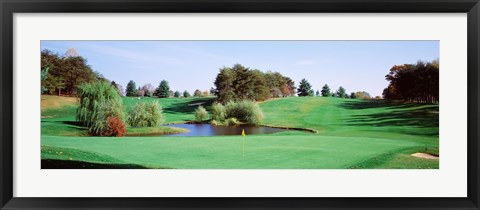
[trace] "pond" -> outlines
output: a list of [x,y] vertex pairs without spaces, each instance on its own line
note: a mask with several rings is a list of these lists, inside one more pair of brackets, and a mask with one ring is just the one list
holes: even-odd
[[176,134],[169,134],[164,136],[209,136],[232,135],[241,135],[244,129],[246,135],[255,134],[269,134],[281,132],[288,129],[274,128],[262,126],[243,125],[233,126],[224,126],[220,125],[216,126],[209,124],[171,124],[166,126],[189,129],[189,132],[182,133]]

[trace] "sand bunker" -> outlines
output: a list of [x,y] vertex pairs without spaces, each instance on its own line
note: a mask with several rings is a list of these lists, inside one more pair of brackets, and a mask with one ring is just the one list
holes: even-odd
[[411,155],[411,156],[419,158],[430,159],[439,159],[439,157],[431,154],[425,153],[415,153]]

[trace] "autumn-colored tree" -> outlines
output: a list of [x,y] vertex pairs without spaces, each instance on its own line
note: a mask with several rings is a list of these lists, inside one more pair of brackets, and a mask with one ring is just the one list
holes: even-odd
[[218,73],[214,83],[215,87],[214,91],[218,102],[223,103],[230,101],[253,100],[261,101],[270,98],[291,96],[295,94],[295,89],[296,89],[294,81],[289,78],[284,76],[277,72],[273,72],[269,71],[265,73],[259,70],[245,67],[240,64],[236,64],[232,67],[225,67],[221,68],[219,73]]
[[396,65],[391,68],[389,74],[386,75],[386,80],[390,82],[387,88],[384,89],[382,98],[394,100],[401,100],[422,103],[438,103],[439,99],[439,63],[437,59],[433,61],[429,62],[418,61],[416,64],[410,64]]

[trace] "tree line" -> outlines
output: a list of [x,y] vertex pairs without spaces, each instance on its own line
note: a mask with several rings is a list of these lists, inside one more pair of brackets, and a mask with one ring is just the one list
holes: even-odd
[[[236,64],[231,67],[225,67],[221,68],[214,81],[214,86],[209,90],[202,91],[197,89],[193,92],[193,97],[201,97],[213,95],[217,96],[217,101],[221,103],[225,103],[229,101],[238,101],[249,100],[262,101],[272,98],[287,97],[297,95],[301,97],[306,96],[328,96],[344,98],[370,98],[369,94],[365,92],[359,92],[347,94],[345,88],[341,87],[335,92],[330,91],[328,85],[323,86],[321,92],[317,90],[315,94],[311,84],[305,78],[300,81],[298,89],[295,85],[295,82],[290,78],[279,73],[270,71],[264,72],[257,69],[250,69],[240,64]],[[61,56],[46,49],[41,51],[41,90],[42,94],[68,95],[77,95],[78,86],[84,83],[89,83],[108,80],[89,66],[86,59],[79,55],[75,49],[71,48],[65,54]],[[110,84],[116,89],[120,96],[137,97],[157,97],[161,98],[176,97],[191,97],[192,94],[186,90],[182,92],[171,90],[168,81],[162,80],[156,88],[150,83],[138,87],[134,81],[130,80],[124,89],[122,85],[112,81]]]
[[87,64],[87,60],[81,56],[72,48],[67,51],[63,56],[59,55],[48,50],[41,50],[41,87],[42,93],[61,95],[61,94],[68,95],[76,95],[79,84],[106,80],[102,75],[97,72],[93,71],[91,67]]
[[391,68],[389,73],[385,76],[386,80],[390,82],[387,88],[384,89],[383,96],[385,99],[396,100],[401,100],[420,103],[438,103],[439,99],[439,59],[429,62],[418,61],[417,63],[413,64],[396,65]]
[[231,67],[225,67],[221,68],[215,79],[214,84],[215,88],[211,91],[217,96],[217,101],[223,103],[231,101],[238,101],[249,100],[262,101],[271,98],[286,97],[295,95],[296,91],[295,83],[292,79],[277,72],[268,71],[265,73],[257,69],[252,69],[245,67],[240,64],[236,64]]
[[[130,80],[127,85],[125,91],[123,91],[123,87],[114,81],[111,82],[112,86],[116,87],[120,95],[130,97],[155,97],[162,98],[177,97],[175,98],[182,97],[191,97],[192,95],[186,90],[182,92],[178,91],[174,91],[170,89],[169,82],[166,80],[162,80],[159,84],[157,88],[155,88],[149,83],[137,88],[136,83],[132,80]],[[207,90],[203,91],[196,89],[193,94],[194,97],[204,97],[212,95],[212,91]]]

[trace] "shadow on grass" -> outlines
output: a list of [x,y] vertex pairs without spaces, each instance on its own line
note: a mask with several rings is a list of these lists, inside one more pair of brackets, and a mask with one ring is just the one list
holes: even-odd
[[82,127],[83,127],[82,123],[77,121],[61,121],[62,123],[75,126]]
[[425,104],[410,103],[406,103],[401,101],[387,100],[360,100],[356,101],[348,101],[341,104],[339,106],[346,109],[360,109],[381,108],[394,109],[401,108],[408,108],[415,107],[420,105],[424,105]]
[[132,164],[109,164],[93,163],[81,161],[65,160],[42,159],[41,162],[41,168],[44,169],[149,169],[145,167],[140,165]]
[[199,98],[194,100],[175,103],[168,107],[163,108],[163,112],[168,113],[174,114],[179,113],[191,113],[193,114],[196,108],[200,105],[201,105],[206,108],[207,107],[212,106],[210,105],[214,102],[215,98]]
[[372,126],[377,127],[392,126],[396,126],[400,127],[404,126],[408,127],[425,128],[421,130],[415,129],[406,129],[402,132],[406,134],[415,135],[438,136],[439,118],[439,107],[435,105],[429,104],[401,103],[401,102],[378,100],[365,100],[361,101],[351,101],[340,104],[340,107],[348,109],[357,109],[359,110],[371,108],[385,108],[382,112],[378,113],[364,114],[356,114],[347,119],[347,125],[354,126]]

